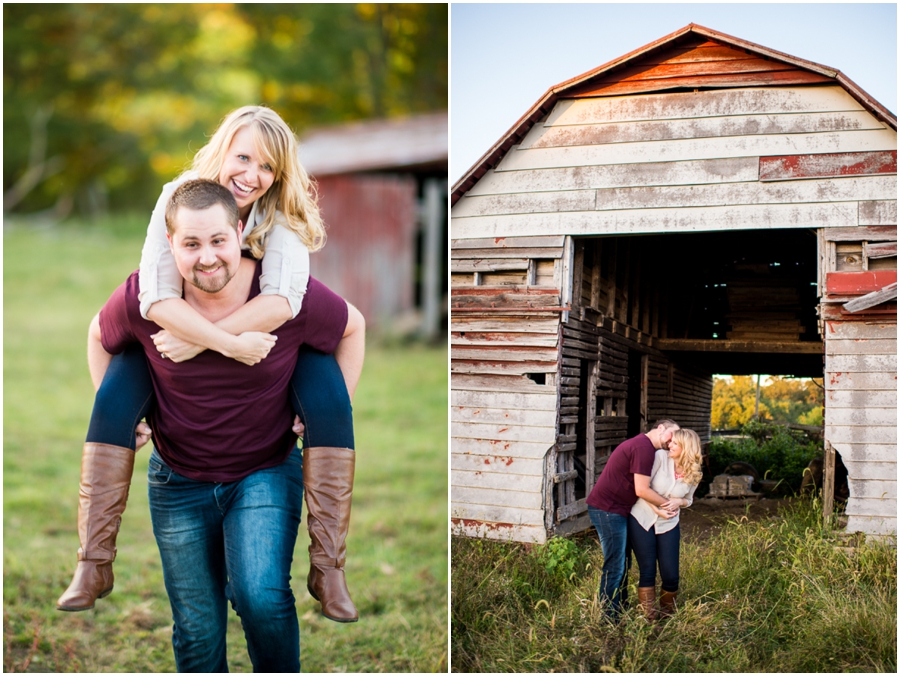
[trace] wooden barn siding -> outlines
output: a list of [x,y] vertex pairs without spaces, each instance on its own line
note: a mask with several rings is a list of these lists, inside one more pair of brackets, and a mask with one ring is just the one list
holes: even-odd
[[[451,516],[454,532],[466,535],[529,542],[544,542],[547,536],[547,477],[557,438],[560,313],[561,297],[560,284],[564,237],[539,238],[475,239],[452,243],[451,288]],[[546,384],[534,382],[542,376]]]
[[326,247],[310,255],[311,274],[359,309],[371,326],[390,321],[414,309],[417,216],[416,179],[407,176],[348,175],[323,177],[317,180],[322,215],[327,227]]
[[[613,234],[793,227],[850,227],[886,218],[872,213],[896,211],[896,179],[883,173],[896,168],[896,132],[876,120],[838,86],[803,88],[753,88],[562,101],[452,208],[454,237],[573,234]],[[760,181],[760,163],[770,158],[829,155],[836,167],[831,175],[770,176]],[[846,175],[846,165],[861,173]]]
[[850,498],[846,508],[848,532],[861,531],[878,534],[896,532],[897,502],[897,430],[896,321],[880,323],[845,321],[827,321],[826,326],[826,376],[825,437],[840,455],[849,473]]
[[708,442],[711,437],[711,408],[713,388],[713,379],[711,374],[691,369],[672,363],[671,390],[669,373],[670,363],[664,356],[650,355],[648,374],[648,423],[652,425],[657,419],[668,418],[674,420],[682,427],[694,430],[699,436],[702,444]]

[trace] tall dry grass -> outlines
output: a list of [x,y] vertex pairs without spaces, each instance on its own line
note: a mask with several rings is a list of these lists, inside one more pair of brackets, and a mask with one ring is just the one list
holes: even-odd
[[[701,543],[682,542],[680,609],[667,623],[649,626],[635,607],[628,610],[618,626],[604,619],[596,598],[603,555],[595,535],[580,536],[564,547],[551,542],[540,547],[453,537],[451,580],[452,591],[451,664],[454,672],[879,672],[896,673],[897,596],[896,591],[897,555],[894,543],[872,540],[847,548],[821,525],[821,507],[816,501],[797,501],[774,517],[755,522],[743,517],[729,521],[716,535]],[[631,599],[636,598],[636,571],[631,570]],[[557,565],[562,557],[573,566]]]

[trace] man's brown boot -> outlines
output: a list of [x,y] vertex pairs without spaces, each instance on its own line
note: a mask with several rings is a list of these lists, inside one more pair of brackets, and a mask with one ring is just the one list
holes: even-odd
[[638,587],[638,592],[639,602],[642,607],[645,618],[652,623],[657,620],[657,611],[655,606],[656,602],[656,586],[651,587]]
[[307,521],[311,543],[309,547],[310,567],[308,578],[308,589],[313,598],[321,602],[323,616],[338,622],[354,622],[358,620],[358,612],[349,594],[343,569],[346,552],[345,542],[349,527],[355,460],[355,450],[348,448],[316,447],[303,450],[303,478],[308,510]]
[[673,616],[677,609],[676,603],[678,592],[670,592],[663,590],[660,597],[660,614],[664,619]]
[[112,591],[114,579],[112,565],[116,555],[116,538],[127,501],[133,471],[135,451],[123,447],[86,442],[83,449],[78,517],[78,530],[81,546],[78,551],[78,562],[71,584],[58,601],[56,609],[66,611],[79,611],[92,609],[96,599],[105,597]]

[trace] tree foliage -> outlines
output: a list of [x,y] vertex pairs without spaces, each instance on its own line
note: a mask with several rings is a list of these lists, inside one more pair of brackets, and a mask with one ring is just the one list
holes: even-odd
[[[823,418],[823,386],[812,379],[795,379],[773,376],[760,388],[759,419],[765,421],[814,425],[821,425]],[[737,429],[753,419],[756,408],[756,378],[752,376],[735,376],[730,378],[716,378],[714,382],[711,418],[712,429]]]
[[261,103],[277,110],[298,133],[311,126],[369,118],[390,117],[446,108],[448,81],[447,5],[438,4],[261,4],[4,4],[4,211],[30,212],[55,206],[64,213],[73,205],[86,212],[119,207],[151,207],[161,184],[181,171],[223,117],[236,106]]

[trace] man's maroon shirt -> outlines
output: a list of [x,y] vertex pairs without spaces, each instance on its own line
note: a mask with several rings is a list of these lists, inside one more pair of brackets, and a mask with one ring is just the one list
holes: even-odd
[[[295,447],[297,436],[291,431],[294,415],[289,396],[289,387],[301,343],[326,353],[333,353],[342,337],[349,317],[346,302],[315,279],[310,279],[301,309],[297,316],[272,332],[278,339],[266,358],[251,367],[209,349],[181,364],[162,358],[150,337],[162,328],[140,316],[138,275],[136,271],[114,292],[101,311],[100,322],[103,349],[112,354],[120,353],[129,343],[139,342],[145,349],[157,403],[147,419],[153,431],[153,442],[166,464],[181,475],[196,480],[214,482],[230,482],[239,480],[255,471],[280,465]],[[248,300],[258,295],[261,267],[258,262]]]
[[612,513],[628,516],[637,499],[634,482],[634,475],[639,474],[647,476],[651,475],[656,450],[648,437],[644,433],[623,442],[614,450],[586,501],[587,505]]

